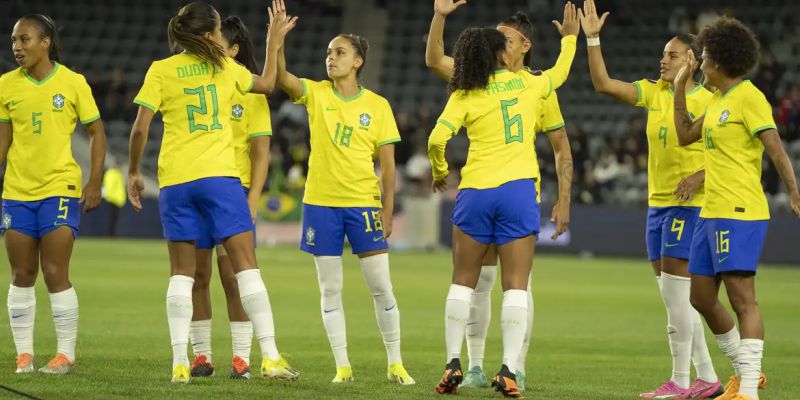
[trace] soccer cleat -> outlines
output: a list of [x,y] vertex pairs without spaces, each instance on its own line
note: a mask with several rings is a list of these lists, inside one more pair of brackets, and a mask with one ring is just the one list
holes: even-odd
[[708,398],[715,398],[723,393],[723,387],[719,381],[715,382],[708,382],[698,378],[692,384],[689,389],[688,394],[688,398],[697,398],[701,399]]
[[250,369],[248,364],[245,360],[238,356],[235,356],[232,361],[230,376],[231,379],[245,379],[245,380],[250,378]]
[[171,383],[189,383],[190,379],[190,370],[187,365],[179,364],[173,368]]
[[39,369],[39,372],[46,373],[44,374],[62,375],[70,374],[75,372],[75,365],[74,361],[69,360],[65,355],[61,353],[57,353],[55,357],[51,360],[50,360],[46,366]]
[[689,390],[679,387],[673,380],[669,380],[653,391],[639,394],[639,397],[646,399],[683,399],[688,398]]
[[476,366],[469,369],[465,375],[463,381],[460,385],[459,388],[488,388],[489,384],[487,379],[481,367],[480,366]]
[[519,391],[521,392],[525,390],[525,385],[524,383],[525,379],[525,375],[522,371],[516,370],[515,371],[515,375],[518,388]]
[[[724,392],[720,396],[716,397],[716,400],[734,400],[738,394],[740,385],[740,379],[737,375],[732,375],[729,379],[728,383],[725,385]],[[762,372],[760,375],[758,389],[766,389],[767,378]]]
[[460,365],[460,361],[458,358],[454,358],[447,364],[442,378],[435,389],[438,394],[457,394],[458,388],[463,379],[463,372]]
[[352,370],[352,366],[344,366],[340,367],[337,367],[336,371],[336,375],[330,383],[341,383],[352,382],[354,379]]
[[387,371],[387,379],[398,383],[402,385],[414,385],[415,381],[408,373],[402,364],[403,363],[395,363],[388,366]]
[[504,397],[515,398],[519,399],[524,398],[520,392],[516,381],[516,377],[508,368],[504,363],[499,371],[495,376],[491,384],[494,390],[502,393]]
[[752,400],[751,398],[745,395],[737,393],[732,397],[729,399],[734,400]]
[[28,353],[23,353],[16,356],[16,369],[15,373],[30,373],[35,372],[35,369],[33,361],[33,356]]
[[214,375],[214,368],[212,363],[208,361],[207,356],[200,354],[202,355],[197,355],[191,365],[191,377],[210,377]]
[[261,376],[268,379],[281,380],[296,380],[300,376],[299,372],[291,367],[282,355],[278,360],[273,360],[267,357],[262,358],[261,371]]

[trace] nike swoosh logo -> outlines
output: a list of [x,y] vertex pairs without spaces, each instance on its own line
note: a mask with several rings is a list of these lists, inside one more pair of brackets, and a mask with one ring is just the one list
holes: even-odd
[[329,111],[335,111],[338,109],[336,108],[326,107],[326,109],[324,110]]
[[21,100],[12,100],[10,104],[11,106],[15,106],[23,101]]
[[718,263],[721,263],[727,260],[729,258],[727,257],[723,257],[725,258],[720,258],[718,259]]
[[659,108],[652,108],[652,106],[649,110],[654,112],[662,110]]
[[671,243],[667,243],[666,242],[665,247],[672,247],[680,245],[678,244],[680,243],[676,243],[670,244]]
[[373,242],[378,242],[384,239],[382,236],[380,237],[375,237],[373,238]]
[[28,314],[23,314],[19,315],[12,315],[12,319],[16,319],[27,315]]
[[385,308],[385,311],[389,311],[395,308],[396,306],[396,304],[392,305],[391,307]]
[[338,308],[334,308],[336,309],[327,310],[323,310],[323,311],[325,314],[338,310]]

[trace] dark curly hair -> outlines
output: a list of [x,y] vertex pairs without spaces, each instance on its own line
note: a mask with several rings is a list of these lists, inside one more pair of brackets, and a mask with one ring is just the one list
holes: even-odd
[[457,90],[469,90],[483,88],[488,84],[489,77],[498,67],[498,56],[505,51],[506,41],[505,36],[495,28],[467,28],[460,35],[454,46],[454,70],[453,75],[448,85],[448,89],[451,93]]
[[703,48],[709,58],[715,62],[724,74],[732,78],[737,78],[746,75],[756,67],[758,62],[760,45],[754,33],[746,26],[737,19],[728,17],[721,17],[715,22],[701,30],[697,38],[698,47]]
[[[533,40],[534,30],[533,25],[528,15],[522,11],[518,11],[512,16],[504,20],[499,24],[502,26],[507,26],[513,28],[523,34],[528,41],[532,42]],[[524,56],[523,63],[527,66],[532,67],[531,62],[532,52],[530,49]]]

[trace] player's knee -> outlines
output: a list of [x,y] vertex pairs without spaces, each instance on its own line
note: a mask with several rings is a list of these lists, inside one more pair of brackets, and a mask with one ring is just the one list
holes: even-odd
[[29,287],[34,285],[36,280],[37,274],[36,269],[24,268],[12,268],[12,282],[14,286],[21,287]]
[[220,277],[224,292],[227,298],[239,298],[239,294],[238,283],[235,277],[232,272],[228,274],[221,273]]
[[496,280],[497,272],[497,266],[491,266],[489,267],[482,267],[477,284],[475,288],[475,292],[491,292],[492,289]]
[[208,271],[202,271],[199,267],[195,272],[193,290],[208,290],[210,285],[210,281],[211,275]]
[[54,293],[67,289],[69,286],[69,282],[66,267],[53,263],[42,263],[42,272],[44,280],[49,292]]
[[690,302],[693,308],[703,315],[707,315],[713,310],[716,300],[712,298],[710,299],[706,297],[693,292],[690,295]]
[[730,294],[730,292],[728,296],[733,310],[737,315],[745,314],[751,312],[756,309],[757,305],[754,297],[746,294]]

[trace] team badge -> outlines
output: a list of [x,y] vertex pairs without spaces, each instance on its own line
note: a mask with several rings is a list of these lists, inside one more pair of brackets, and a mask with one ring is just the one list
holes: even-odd
[[364,113],[360,115],[360,125],[362,126],[367,127],[369,126],[371,121],[371,117],[369,114],[365,113]]
[[314,246],[315,232],[315,231],[312,227],[308,227],[305,233],[306,244],[310,246]]
[[695,115],[693,113],[689,113],[689,117],[691,121],[694,121],[695,119]]
[[729,109],[728,111],[727,109],[723,111],[722,112],[719,119],[719,123],[725,123],[728,119],[730,115]]
[[2,223],[4,228],[6,229],[10,228],[11,224],[11,215],[7,213],[4,213],[3,216]]
[[63,108],[65,100],[65,97],[61,94],[57,94],[53,96],[53,106],[58,109],[59,109]]
[[243,106],[239,104],[235,104],[232,108],[232,116],[235,118],[242,118],[244,110]]

